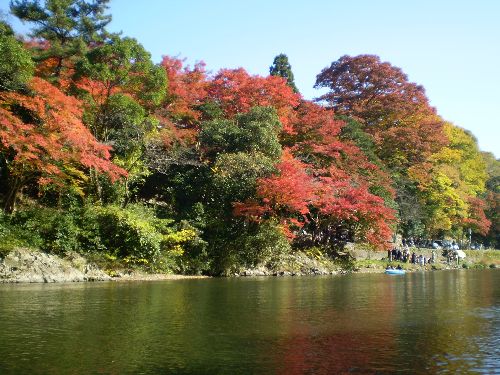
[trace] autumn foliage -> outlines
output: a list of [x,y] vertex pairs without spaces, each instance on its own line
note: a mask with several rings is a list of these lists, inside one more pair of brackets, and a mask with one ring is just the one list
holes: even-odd
[[67,96],[57,88],[40,78],[33,78],[29,87],[32,92],[25,94],[10,92],[0,92],[0,131],[1,151],[7,155],[10,177],[18,181],[17,189],[34,177],[41,184],[55,183],[62,186],[77,177],[82,177],[81,172],[92,168],[101,173],[107,173],[113,180],[122,176],[126,173],[110,161],[110,147],[99,143],[82,123],[82,104],[75,97]]
[[[6,27],[0,28],[5,54],[20,57],[16,68],[0,63],[0,196],[5,212],[13,213],[18,196],[63,210],[63,201],[80,204],[115,205],[116,218],[131,204],[148,205],[148,222],[137,211],[138,229],[154,230],[165,217],[198,240],[180,256],[179,267],[194,272],[225,273],[232,262],[251,267],[285,250],[316,247],[333,256],[349,242],[365,242],[378,249],[390,248],[394,234],[424,239],[448,236],[462,239],[469,230],[485,240],[498,232],[498,168],[496,159],[484,159],[472,134],[443,120],[429,103],[423,87],[410,81],[403,70],[373,55],[342,56],[318,73],[315,87],[327,90],[317,100],[304,100],[295,84],[287,55],[277,56],[268,76],[252,75],[243,68],[208,71],[203,61],[190,66],[178,57],[164,56],[159,64],[154,64],[148,51],[135,39],[109,33],[104,28],[111,18],[105,14],[107,0],[99,0],[91,6],[85,1],[60,3],[64,25],[58,25],[52,11],[35,1],[14,2],[13,12],[28,22],[34,22],[36,39],[20,42]],[[94,18],[82,18],[80,12],[87,9]],[[155,243],[162,244],[162,233]]]
[[168,82],[168,94],[163,106],[167,114],[173,118],[189,124],[200,120],[201,114],[197,107],[203,103],[207,98],[207,74],[205,70],[205,64],[202,62],[197,63],[192,69],[188,67],[183,67],[183,60],[174,57],[164,56],[160,65],[165,69]]
[[368,55],[354,56],[344,56],[334,62],[317,76],[315,87],[330,88],[329,92],[319,97],[318,100],[325,103],[341,115],[351,116],[365,124],[366,131],[374,136],[379,150],[379,155],[392,167],[407,167],[424,160],[447,143],[443,131],[443,121],[435,114],[435,109],[430,106],[423,87],[408,81],[407,75],[403,73],[401,69],[393,66],[387,62],[381,62],[378,56]]
[[290,120],[293,115],[293,110],[295,106],[299,104],[300,95],[294,92],[292,88],[286,84],[286,80],[284,78],[273,76],[262,77],[249,75],[243,68],[233,70],[223,69],[212,79],[208,87],[209,98],[220,105],[225,115],[229,117],[233,117],[238,113],[244,113],[249,111],[253,106],[271,106],[275,108],[282,123],[284,132],[293,134],[294,130]]
[[244,216],[251,220],[258,221],[265,219],[273,218],[278,219],[281,223],[285,232],[290,239],[295,237],[293,230],[303,226],[307,220],[310,205],[315,201],[315,183],[313,178],[306,173],[306,165],[293,157],[292,153],[288,150],[284,151],[280,162],[276,165],[277,173],[269,177],[258,179],[257,184],[256,199],[251,199],[244,203],[240,202],[234,202],[234,212],[236,216]]

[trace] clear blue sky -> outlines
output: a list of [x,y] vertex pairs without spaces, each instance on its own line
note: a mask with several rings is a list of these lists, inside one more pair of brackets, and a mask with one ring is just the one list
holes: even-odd
[[[298,87],[305,98],[313,98],[321,94],[313,88],[316,75],[326,66],[343,55],[375,54],[404,70],[411,80],[424,86],[432,104],[445,119],[471,131],[477,137],[482,150],[492,152],[500,158],[500,0],[422,0],[414,1],[392,0],[287,0],[256,0],[252,1],[220,0],[111,0],[113,20],[110,29],[138,39],[152,54],[154,61],[159,62],[162,55],[173,55],[187,58],[187,62],[205,61],[209,70],[214,72],[223,67],[232,68],[243,67],[253,74],[266,75],[274,56],[282,52],[288,54]],[[0,9],[7,10],[8,0],[0,0]],[[16,29],[22,31],[22,27],[15,23]]]

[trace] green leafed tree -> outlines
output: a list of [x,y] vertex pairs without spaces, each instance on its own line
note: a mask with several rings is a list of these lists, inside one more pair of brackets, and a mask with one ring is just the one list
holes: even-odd
[[6,90],[7,91],[17,90],[25,86],[33,75],[34,67],[30,54],[15,37],[13,32],[10,26],[4,22],[0,20],[0,91]]
[[167,83],[164,70],[152,62],[150,53],[146,51],[142,45],[132,38],[121,38],[117,36],[113,36],[106,42],[88,52],[76,65],[74,79],[78,87],[92,96],[88,98],[89,102],[100,104],[105,103],[114,93],[125,93],[129,95],[145,108],[151,109],[161,102],[165,96]]
[[[124,185],[125,203],[130,197],[129,184],[140,181],[147,172],[143,157],[143,153],[147,139],[156,128],[156,121],[151,114],[155,106],[161,102],[165,95],[166,87],[166,75],[162,68],[153,64],[150,54],[135,39],[112,36],[107,42],[92,49],[75,65],[74,84],[76,89],[85,102],[85,122],[97,139],[103,142],[112,144],[114,148],[114,161],[122,167],[129,173]],[[100,184],[94,179],[93,183],[98,196],[102,199]]]
[[500,248],[500,159],[496,158],[494,154],[483,151],[482,156],[485,163],[488,176],[486,183],[486,199],[487,206],[485,212],[487,218],[491,223],[490,230],[482,240],[484,244],[491,247]]
[[287,55],[282,53],[276,56],[270,68],[270,75],[275,76],[279,76],[285,78],[287,81],[288,86],[292,88],[295,93],[299,92],[296,86],[294,81],[294,77],[290,63],[289,63]]
[[281,147],[278,137],[279,133],[282,128],[275,110],[270,107],[254,107],[249,113],[238,115],[235,120],[216,120],[207,122],[202,125],[200,136],[201,145],[206,151],[207,155],[215,155],[219,153],[231,153],[242,152],[253,153],[258,152],[276,161],[279,160],[281,153]]

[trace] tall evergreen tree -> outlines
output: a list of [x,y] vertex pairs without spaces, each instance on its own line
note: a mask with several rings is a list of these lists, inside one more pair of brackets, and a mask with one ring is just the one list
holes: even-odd
[[10,7],[12,13],[24,22],[28,22],[34,25],[30,36],[34,38],[46,41],[49,45],[41,43],[34,57],[40,62],[46,62],[47,74],[52,77],[58,79],[65,68],[67,61],[83,55],[89,46],[104,41],[109,35],[104,29],[111,20],[111,16],[106,14],[108,0],[47,0],[42,4],[37,0],[11,0]]
[[286,79],[289,86],[293,89],[295,93],[299,92],[296,86],[294,81],[294,77],[290,63],[289,63],[287,55],[282,53],[282,54],[277,55],[274,59],[272,66],[270,68],[270,75],[275,76],[280,76]]

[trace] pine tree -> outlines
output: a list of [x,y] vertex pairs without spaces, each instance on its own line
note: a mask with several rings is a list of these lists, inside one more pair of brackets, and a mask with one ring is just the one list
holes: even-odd
[[270,68],[270,75],[275,76],[280,76],[286,79],[288,85],[292,88],[295,93],[299,92],[296,86],[294,81],[294,77],[290,63],[289,63],[287,55],[283,54],[278,54],[275,58],[271,67]]
[[67,64],[67,61],[83,55],[90,46],[101,43],[110,36],[104,29],[111,20],[111,16],[106,14],[108,0],[96,0],[91,2],[87,0],[45,0],[44,5],[37,0],[11,0],[10,7],[12,13],[24,22],[28,22],[34,25],[31,34],[33,38],[45,41],[49,44],[41,44],[34,55],[35,59],[40,62],[45,62],[48,67],[48,75],[54,78],[59,79]]

